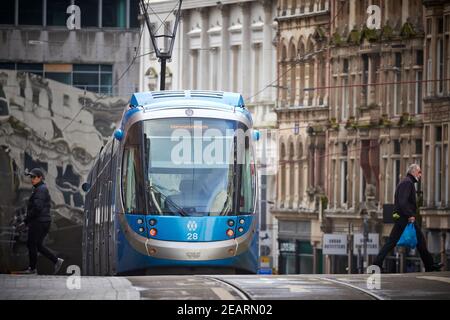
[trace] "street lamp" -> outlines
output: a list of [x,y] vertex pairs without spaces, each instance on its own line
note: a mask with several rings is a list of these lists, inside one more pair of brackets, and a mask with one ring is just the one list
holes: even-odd
[[[161,68],[160,89],[161,91],[165,90],[166,64],[167,60],[171,59],[174,44],[177,30],[181,14],[181,10],[182,0],[179,0],[178,10],[176,12],[176,17],[173,29],[170,34],[166,34],[165,26],[163,26],[163,34],[159,35],[155,33],[159,30],[158,29],[154,30],[152,27],[149,16],[147,11],[147,7],[144,2],[144,0],[140,0],[139,3],[147,25],[153,46],[155,50],[155,54],[161,63]],[[168,43],[168,45],[164,47],[164,51],[160,49],[157,43],[157,39],[162,38],[164,39],[164,43]]]

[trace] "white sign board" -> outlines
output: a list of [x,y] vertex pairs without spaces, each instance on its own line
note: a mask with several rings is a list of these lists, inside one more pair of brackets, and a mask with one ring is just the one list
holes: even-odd
[[345,234],[324,234],[323,239],[323,248],[322,253],[325,255],[347,255],[347,235]]
[[[379,252],[379,234],[377,233],[369,233],[368,235],[367,248],[367,254],[370,255],[377,255]],[[353,244],[353,253],[354,255],[358,255],[358,248],[361,248],[361,254],[363,254],[363,249],[364,239],[363,234],[359,233],[355,234],[354,233]]]

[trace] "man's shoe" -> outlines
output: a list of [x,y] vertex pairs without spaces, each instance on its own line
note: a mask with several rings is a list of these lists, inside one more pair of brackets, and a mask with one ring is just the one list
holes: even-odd
[[37,275],[37,273],[36,269],[33,269],[29,268],[25,270],[20,272],[20,274],[36,275]]
[[54,274],[57,274],[61,267],[64,261],[63,259],[59,258],[58,258],[56,263],[55,264],[54,270]]
[[432,265],[432,271],[441,271],[442,267],[444,266],[443,263],[436,263]]

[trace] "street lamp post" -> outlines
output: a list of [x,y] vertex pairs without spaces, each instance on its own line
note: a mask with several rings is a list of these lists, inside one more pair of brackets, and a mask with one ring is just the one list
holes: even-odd
[[[147,10],[148,5],[145,5],[144,0],[140,0],[139,3],[141,7],[142,12],[145,18],[146,24],[149,31],[153,47],[154,47],[156,57],[158,58],[161,64],[161,68],[160,89],[161,91],[165,90],[166,65],[167,61],[171,59],[176,33],[180,19],[181,11],[182,0],[179,0],[178,10],[176,12],[176,17],[173,29],[171,34],[166,34],[166,30],[163,25],[163,35],[157,35],[156,33],[158,29],[154,30],[151,26],[150,19]],[[158,38],[162,38],[169,41],[169,45],[162,50],[159,47],[157,41]]]

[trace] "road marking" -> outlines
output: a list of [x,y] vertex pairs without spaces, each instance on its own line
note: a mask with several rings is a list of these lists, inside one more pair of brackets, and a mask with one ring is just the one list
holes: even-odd
[[215,287],[217,288],[211,288],[214,293],[222,300],[236,300],[236,298],[226,290],[222,288],[219,288]]
[[431,276],[420,276],[416,278],[430,280],[439,281],[443,282],[448,283],[450,284],[450,278],[445,277]]
[[285,288],[289,289],[290,292],[297,293],[308,293],[312,291],[308,290],[301,286],[295,285],[286,285],[284,286],[279,287],[281,288]]

